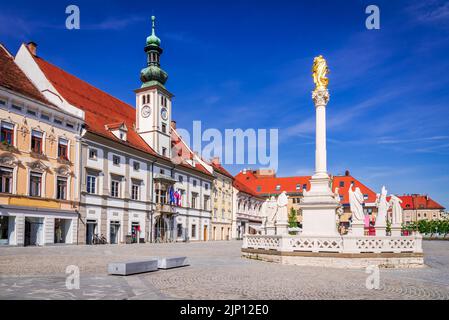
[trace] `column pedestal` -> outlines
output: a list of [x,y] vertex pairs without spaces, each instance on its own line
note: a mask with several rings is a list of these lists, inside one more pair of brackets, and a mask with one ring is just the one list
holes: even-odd
[[266,227],[266,235],[276,235],[276,227],[274,225],[270,225]]
[[350,235],[355,236],[364,236],[364,223],[362,222],[356,222],[351,224],[351,230]]
[[401,236],[401,234],[402,226],[397,224],[393,224],[395,225],[391,225],[391,236]]
[[311,186],[310,191],[306,192],[305,193],[300,206],[302,210],[303,220],[302,222],[303,226],[302,235],[338,236],[339,236],[336,224],[336,210],[340,204],[335,199],[330,187],[330,179],[327,175],[323,177],[319,177],[313,176],[310,182]]
[[280,222],[276,222],[276,235],[288,235],[288,222],[286,221],[278,221]]
[[386,236],[386,226],[384,225],[380,226],[376,226],[375,228],[376,232],[376,236]]

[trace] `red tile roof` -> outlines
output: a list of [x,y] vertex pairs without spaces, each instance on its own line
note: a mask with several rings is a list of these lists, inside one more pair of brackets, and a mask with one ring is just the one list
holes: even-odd
[[445,208],[435,201],[428,196],[424,195],[412,194],[414,195],[403,195],[397,196],[403,201],[401,205],[403,209],[411,210],[422,209],[433,209],[444,210]]
[[[36,62],[42,71],[58,92],[71,104],[83,110],[85,114],[86,129],[91,132],[148,153],[160,158],[171,159],[158,155],[133,128],[135,127],[135,116],[136,112],[135,108],[103,91],[76,77],[37,56],[33,56]],[[109,130],[117,127],[124,123],[128,129],[126,142],[119,139]],[[180,165],[191,168],[206,174],[211,175],[200,163],[196,163],[194,168],[184,161]]]
[[6,88],[15,92],[36,100],[40,102],[48,105],[54,107],[33,84],[23,72],[16,64],[12,55],[0,44],[0,86]]
[[243,183],[235,179],[233,182],[233,186],[239,191],[247,194],[258,198],[263,198],[259,194],[255,192],[249,187]]
[[[303,186],[306,185],[306,190],[310,190],[310,176],[278,177],[263,177],[259,178],[251,171],[247,171],[244,175],[241,171],[235,178],[235,180],[245,185],[254,193],[265,196],[273,194],[279,194],[283,191],[290,193],[303,193]],[[349,198],[348,194],[349,186],[353,180],[355,187],[359,187],[362,193],[369,197],[364,202],[373,203],[376,199],[376,193],[356,179],[351,176],[333,176],[332,191],[335,191],[335,187],[339,187],[339,194],[343,196],[341,203],[344,204],[349,204]],[[280,186],[279,190],[275,190],[277,186]]]
[[211,164],[214,169],[215,170],[221,174],[226,176],[232,179],[234,179],[234,178],[221,164],[213,162],[211,162]]

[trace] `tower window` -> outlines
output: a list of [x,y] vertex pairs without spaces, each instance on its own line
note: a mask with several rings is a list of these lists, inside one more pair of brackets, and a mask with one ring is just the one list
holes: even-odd
[[167,127],[166,129],[166,124],[162,124],[162,132],[165,133],[166,133],[167,129],[166,131]]
[[165,158],[167,151],[166,153],[167,150],[164,146],[162,149],[162,156],[164,156]]

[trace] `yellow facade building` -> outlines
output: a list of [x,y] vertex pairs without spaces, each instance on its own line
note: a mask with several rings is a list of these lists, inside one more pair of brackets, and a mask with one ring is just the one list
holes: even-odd
[[79,168],[74,164],[79,163],[77,158],[79,145],[77,137],[83,123],[82,119],[66,113],[49,103],[19,68],[10,54],[4,47],[0,46],[0,109],[1,131],[0,154],[0,245],[41,245],[57,243],[76,243],[78,224],[78,205],[79,201],[77,175]]
[[231,227],[232,229],[233,199],[233,176],[222,167],[218,157],[211,160],[215,178],[213,189],[213,204],[211,222],[211,233],[210,240],[230,240],[232,236]]

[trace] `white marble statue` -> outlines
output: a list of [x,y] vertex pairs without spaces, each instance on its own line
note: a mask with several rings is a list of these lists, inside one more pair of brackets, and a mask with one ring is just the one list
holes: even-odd
[[269,199],[266,199],[262,205],[261,211],[262,223],[262,228],[264,232],[262,233],[266,234],[266,229],[268,217],[268,210],[267,212],[268,203]]
[[394,195],[392,195],[389,204],[391,205],[392,209],[392,225],[401,225],[402,223],[403,210],[401,206],[402,200]]
[[339,187],[336,187],[334,193],[334,197],[337,202],[340,203],[340,200]]
[[349,196],[350,208],[352,215],[352,224],[356,223],[361,224],[359,223],[364,223],[364,214],[363,207],[364,197],[358,186],[353,192],[353,187],[354,185],[353,182],[349,188]]
[[277,214],[276,221],[279,222],[287,222],[288,220],[288,211],[287,207],[288,203],[288,199],[287,195],[285,191],[283,191],[279,196],[277,200]]
[[276,216],[277,207],[276,200],[274,196],[273,196],[268,200],[267,207],[267,225],[272,225],[274,224],[274,220]]
[[382,188],[381,194],[377,194],[376,201],[376,205],[378,209],[378,212],[376,218],[375,226],[377,227],[381,227],[386,226],[387,213],[390,207],[390,203],[387,200],[387,191],[384,185]]

